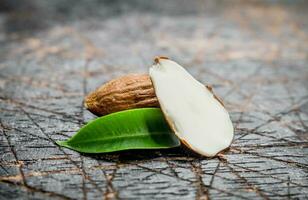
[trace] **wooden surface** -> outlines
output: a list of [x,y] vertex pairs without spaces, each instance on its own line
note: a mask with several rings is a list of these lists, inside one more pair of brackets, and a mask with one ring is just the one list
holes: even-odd
[[[308,41],[308,11],[307,1],[164,1],[54,1],[5,1],[1,0],[0,6],[0,199],[196,199],[308,199]],[[83,108],[83,97],[102,83],[120,75],[147,72],[155,55],[165,55],[185,66],[189,72],[202,82],[213,85],[215,91],[224,101],[235,127],[235,139],[229,151],[219,158],[209,159],[195,155],[182,148],[169,150],[135,151],[96,155],[85,155],[55,145],[54,141],[66,139],[72,135],[84,124],[95,117]]]

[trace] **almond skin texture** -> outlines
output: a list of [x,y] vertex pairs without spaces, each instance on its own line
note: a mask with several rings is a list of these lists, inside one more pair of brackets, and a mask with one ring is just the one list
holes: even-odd
[[159,104],[155,94],[154,88],[149,75],[145,74],[130,74],[112,80],[104,84],[96,90],[88,95],[85,99],[85,107],[95,115],[101,116],[120,111],[125,110],[137,108],[154,107],[159,107]]

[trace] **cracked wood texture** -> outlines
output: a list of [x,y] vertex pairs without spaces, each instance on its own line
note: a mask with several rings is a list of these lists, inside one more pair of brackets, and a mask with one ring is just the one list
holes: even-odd
[[[308,54],[308,9],[307,1],[168,1],[164,0],[152,1],[78,1],[72,0],[38,1],[0,0],[0,177],[0,199],[308,199]],[[54,141],[70,138],[81,126],[96,117],[83,108],[83,99],[86,94],[110,79],[130,73],[146,73],[155,55],[165,55],[185,66],[190,73],[203,83],[212,85],[215,91],[223,100],[230,113],[235,129],[235,137],[231,148],[218,157],[210,159],[196,155],[183,148],[166,150],[130,151],[108,154],[87,155],[57,146]]]

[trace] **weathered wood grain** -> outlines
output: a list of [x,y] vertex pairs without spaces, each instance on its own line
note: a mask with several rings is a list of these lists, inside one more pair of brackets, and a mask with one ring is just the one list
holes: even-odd
[[[79,1],[30,1],[26,4],[15,1],[0,1],[0,88],[0,199],[210,199],[308,199],[308,34],[308,7],[305,1],[198,1]],[[145,151],[133,151],[109,154],[93,155],[80,154],[57,146],[54,141],[69,138],[84,124],[95,117],[83,108],[83,99],[86,94],[104,82],[120,75],[147,72],[155,55],[165,55],[177,61],[202,82],[213,85],[215,91],[223,100],[230,113],[235,126],[235,138],[231,148],[217,158],[209,159],[195,155],[184,149]]]

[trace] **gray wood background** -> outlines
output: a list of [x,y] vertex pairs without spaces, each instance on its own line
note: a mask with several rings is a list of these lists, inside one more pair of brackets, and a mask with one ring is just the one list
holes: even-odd
[[[153,1],[85,1],[67,0],[43,1],[0,0],[0,199],[194,199],[308,199],[308,33],[308,1],[169,1],[165,0]],[[214,87],[215,92],[223,99],[235,126],[235,139],[229,151],[219,158],[209,159],[194,154],[182,148],[168,150],[140,151],[129,151],[109,154],[85,155],[55,145],[54,141],[66,139],[72,135],[84,124],[95,117],[82,107],[83,96],[101,84],[115,77],[129,73],[146,73],[155,55],[165,55],[177,61],[199,80]]]

